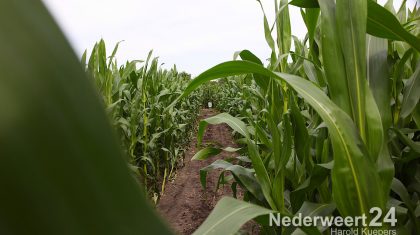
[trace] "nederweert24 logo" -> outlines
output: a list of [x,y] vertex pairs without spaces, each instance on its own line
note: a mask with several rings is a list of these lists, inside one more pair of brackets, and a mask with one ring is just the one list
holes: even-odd
[[330,234],[333,235],[396,235],[396,230],[392,229],[397,223],[395,207],[391,207],[382,218],[383,213],[382,209],[378,207],[374,207],[369,210],[370,217],[373,219],[368,220],[368,216],[364,214],[360,216],[351,217],[351,216],[344,217],[338,216],[303,216],[301,212],[294,216],[283,216],[279,213],[273,213],[269,214],[269,226],[298,227],[317,227],[323,230],[330,228]]

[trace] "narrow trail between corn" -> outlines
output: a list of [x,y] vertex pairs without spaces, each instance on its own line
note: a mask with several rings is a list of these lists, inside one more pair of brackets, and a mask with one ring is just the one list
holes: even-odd
[[[158,210],[161,215],[167,222],[172,229],[178,234],[192,234],[202,223],[210,213],[219,199],[223,196],[232,196],[232,192],[229,185],[220,186],[219,190],[215,191],[220,171],[209,172],[207,179],[207,188],[203,189],[200,182],[199,174],[199,170],[215,161],[217,159],[223,159],[232,156],[232,154],[222,153],[215,157],[202,161],[191,161],[191,159],[198,150],[196,146],[196,136],[195,134],[185,155],[184,166],[178,170],[174,182],[169,182],[166,187],[165,191],[160,200],[158,206]],[[233,147],[237,146],[233,138],[231,129],[226,124],[221,125],[210,125],[208,126],[203,139],[203,143],[214,142],[218,143],[225,147],[229,146]],[[202,109],[198,120],[201,120],[216,115],[218,111],[211,109]]]

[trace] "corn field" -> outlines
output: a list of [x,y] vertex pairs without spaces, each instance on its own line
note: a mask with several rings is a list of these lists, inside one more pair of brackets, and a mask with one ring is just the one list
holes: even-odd
[[[262,13],[263,36],[272,54],[260,59],[249,50],[232,51],[233,59],[214,66],[194,78],[176,68],[164,69],[150,51],[145,60],[130,61],[121,66],[117,62],[119,43],[109,56],[103,39],[79,60],[41,2],[37,1],[0,1],[0,48],[5,54],[0,56],[0,147],[0,234],[173,234],[154,209],[169,182],[175,179],[177,169],[182,167],[189,143],[196,137],[198,151],[192,156],[192,161],[207,161],[224,153],[231,154],[228,158],[219,158],[200,170],[198,178],[188,180],[200,182],[204,190],[208,189],[209,174],[216,172],[219,176],[217,186],[229,186],[234,194],[222,198],[194,234],[236,234],[248,220],[258,224],[259,234],[337,234],[327,226],[273,226],[268,223],[273,212],[288,218],[299,216],[330,218],[340,216],[344,218],[366,217],[368,225],[354,226],[370,234],[420,234],[420,14],[418,1],[412,10],[405,1],[396,9],[392,0],[382,6],[373,0],[274,0],[274,22],[269,21],[262,3],[257,0],[255,13]],[[220,124],[228,125],[238,146],[225,147],[203,143],[208,127]],[[307,32],[303,39],[292,35],[289,7],[299,7]],[[209,102],[220,114],[200,120],[198,114]],[[372,222],[383,221],[379,226],[371,226]],[[173,200],[193,200],[179,198]]]
[[175,67],[169,71],[159,67],[158,57],[153,59],[151,51],[146,60],[127,62],[124,66],[118,67],[116,57],[119,44],[116,45],[111,56],[107,58],[105,42],[102,40],[94,46],[88,61],[86,59],[86,52],[83,56],[82,63],[86,68],[87,73],[91,75],[95,84],[103,98],[104,103],[111,120],[121,139],[121,143],[129,164],[134,173],[139,176],[146,189],[151,189],[147,193],[157,200],[160,193],[164,192],[165,182],[173,176],[174,170],[180,161],[186,145],[189,141],[193,125],[196,121],[197,115],[204,95],[199,91],[195,92],[190,96],[170,109],[166,109],[182,92],[190,80],[190,75],[185,73],[179,73]]

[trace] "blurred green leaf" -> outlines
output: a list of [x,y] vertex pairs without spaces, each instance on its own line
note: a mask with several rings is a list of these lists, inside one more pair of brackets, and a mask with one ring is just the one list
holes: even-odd
[[404,88],[403,95],[403,99],[401,107],[401,111],[400,114],[402,118],[406,118],[407,117],[412,113],[419,101],[420,97],[420,61],[419,61],[414,72],[407,82]]
[[0,1],[0,49],[3,53],[0,57],[0,110],[0,183],[2,187],[0,213],[1,228],[0,233],[8,234],[169,234],[168,229],[158,218],[146,201],[144,194],[129,171],[101,103],[73,51],[45,8],[40,1]]

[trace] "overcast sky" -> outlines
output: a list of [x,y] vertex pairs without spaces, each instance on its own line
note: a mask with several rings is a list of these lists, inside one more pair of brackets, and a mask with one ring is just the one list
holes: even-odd
[[[159,56],[161,63],[165,63],[165,67],[171,67],[174,63],[181,70],[197,75],[207,69],[221,62],[231,60],[234,52],[243,49],[249,49],[262,59],[269,57],[270,51],[265,41],[263,29],[263,16],[257,0],[214,0],[210,1],[198,0],[178,0],[174,1],[166,0],[75,0],[70,1],[56,0],[43,0],[63,30],[78,55],[81,56],[85,49],[91,49],[96,41],[102,38],[106,41],[108,51],[112,50],[117,41],[124,41],[120,46],[117,56],[119,64],[123,64],[126,60],[145,59],[149,50],[153,49],[155,56]],[[292,23],[292,34],[300,38],[305,36],[306,28],[303,22],[298,8],[291,6],[290,12]],[[265,10],[268,15],[270,24],[273,22],[273,1],[262,0]],[[413,5],[416,0],[408,0],[409,5]],[[396,6],[402,0],[394,0]]]

